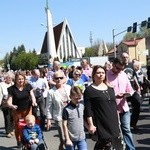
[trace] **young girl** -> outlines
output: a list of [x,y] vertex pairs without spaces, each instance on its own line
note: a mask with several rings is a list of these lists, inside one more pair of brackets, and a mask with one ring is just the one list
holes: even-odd
[[82,96],[82,92],[80,88],[76,86],[71,87],[70,96],[71,101],[70,102],[63,110],[63,116],[62,114],[63,122],[63,129],[65,138],[66,146],[66,150],[75,150],[76,145],[78,148],[78,150],[87,150],[87,144],[85,140],[84,123],[83,115],[84,109],[83,100],[81,101]]

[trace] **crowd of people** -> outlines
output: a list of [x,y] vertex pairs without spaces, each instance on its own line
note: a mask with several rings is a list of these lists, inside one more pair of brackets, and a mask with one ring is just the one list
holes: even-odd
[[[26,121],[26,125],[23,130],[23,136],[28,144],[31,145],[31,150],[38,149],[42,150],[44,149],[42,137],[42,131],[49,131],[52,125],[52,119],[54,122],[58,131],[60,142],[58,149],[61,150],[75,150],[75,146],[80,150],[87,150],[88,148],[86,141],[86,137],[85,130],[87,130],[91,136],[93,134],[97,137],[94,150],[110,150],[117,149],[114,141],[122,134],[124,142],[126,146],[126,150],[135,150],[134,142],[132,137],[131,128],[138,131],[137,123],[140,115],[140,107],[142,103],[142,97],[145,93],[144,80],[149,81],[150,71],[149,67],[150,65],[148,60],[147,71],[147,77],[146,79],[141,67],[140,63],[137,59],[130,62],[128,53],[124,52],[119,58],[114,58],[113,62],[107,61],[104,66],[96,65],[91,67],[87,60],[83,58],[80,66],[72,66],[68,69],[61,67],[60,61],[53,61],[53,68],[46,68],[23,71],[16,71],[18,72],[9,71],[5,73],[1,82],[0,83],[0,102],[4,117],[4,122],[6,134],[6,137],[11,138],[15,133],[18,149],[21,149],[22,145],[21,136],[18,125],[19,120],[23,119]],[[36,120],[40,120],[40,124],[36,125]],[[129,103],[131,104],[132,114],[130,110]],[[32,133],[34,132],[34,138]]]

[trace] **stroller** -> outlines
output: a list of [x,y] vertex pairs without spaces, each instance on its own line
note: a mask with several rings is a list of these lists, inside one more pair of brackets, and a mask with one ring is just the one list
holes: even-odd
[[[30,144],[26,143],[26,142],[23,136],[23,129],[26,124],[25,121],[25,119],[19,119],[18,124],[18,126],[21,138],[22,146],[22,150],[31,150],[31,148]],[[43,150],[49,150],[44,140],[44,138],[42,139],[44,143],[44,148],[41,149]],[[37,118],[36,120],[36,124],[38,124],[39,126],[40,122]],[[38,150],[41,150],[39,147]]]

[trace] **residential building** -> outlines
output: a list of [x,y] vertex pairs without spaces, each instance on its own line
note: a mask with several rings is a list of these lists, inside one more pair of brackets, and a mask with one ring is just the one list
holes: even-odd
[[[137,38],[137,39],[126,41],[122,41],[118,46],[117,44],[116,51],[116,56],[120,56],[123,52],[128,52],[130,59],[131,62],[134,59],[136,59],[140,61],[142,65],[146,65],[148,56],[149,56],[150,44],[150,38]],[[110,50],[107,54],[108,55],[110,60],[112,60],[113,57],[114,59],[114,49]]]

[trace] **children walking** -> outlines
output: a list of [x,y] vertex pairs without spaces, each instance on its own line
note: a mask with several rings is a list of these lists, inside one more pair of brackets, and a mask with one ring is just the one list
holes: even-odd
[[84,107],[83,100],[81,100],[82,96],[82,92],[80,88],[76,86],[71,87],[70,96],[71,101],[70,102],[63,110],[62,118],[63,120],[63,129],[65,138],[66,146],[66,150],[75,150],[76,145],[78,149],[79,150],[87,150],[87,144],[85,139],[84,124],[83,113],[84,115]]

